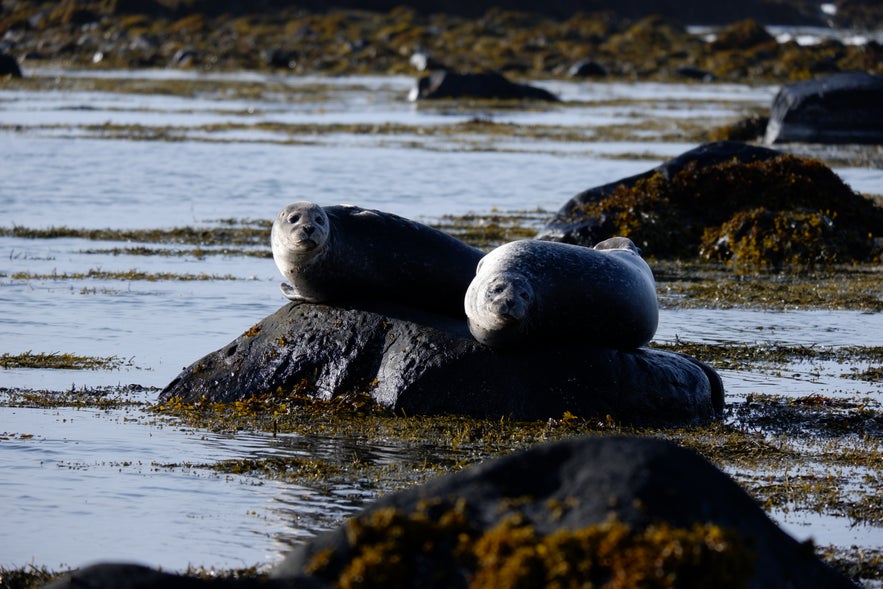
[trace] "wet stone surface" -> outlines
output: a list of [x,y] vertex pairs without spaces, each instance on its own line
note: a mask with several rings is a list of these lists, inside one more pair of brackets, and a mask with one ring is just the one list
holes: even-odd
[[692,358],[661,350],[644,349],[626,351],[568,342],[558,346],[548,344],[500,353],[476,342],[467,331],[464,321],[393,306],[370,310],[292,302],[251,328],[233,342],[193,363],[163,390],[159,400],[227,402],[270,396],[283,401],[288,394],[305,394],[328,400],[351,393],[365,392],[381,406],[403,416],[445,414],[544,420],[567,412],[637,425],[703,422],[721,416],[724,393],[719,377],[710,367]]

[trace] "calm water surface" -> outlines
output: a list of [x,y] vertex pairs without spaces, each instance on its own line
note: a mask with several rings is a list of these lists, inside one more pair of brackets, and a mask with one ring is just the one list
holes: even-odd
[[[719,124],[768,105],[776,88],[739,86],[544,83],[569,103],[536,111],[495,111],[415,106],[404,100],[412,80],[404,78],[291,79],[238,74],[203,77],[202,81],[270,83],[283,88],[258,99],[226,98],[222,91],[179,96],[156,93],[137,94],[87,90],[0,91],[0,215],[3,227],[156,228],[214,224],[219,219],[269,219],[288,201],[307,198],[325,204],[352,203],[426,220],[453,213],[543,209],[551,212],[580,190],[645,170],[695,145],[666,134],[689,117],[701,124]],[[128,560],[179,571],[189,564],[224,568],[276,562],[289,546],[335,524],[372,497],[357,485],[308,487],[245,476],[220,474],[203,466],[234,458],[350,454],[381,463],[415,459],[414,450],[379,440],[371,444],[246,433],[228,436],[178,427],[133,407],[115,410],[18,407],[0,393],[0,502],[8,507],[0,535],[0,566],[78,566],[98,560]],[[144,256],[86,253],[122,245],[73,239],[34,240],[0,237],[0,353],[56,352],[128,359],[128,365],[109,371],[9,369],[0,372],[0,388],[58,391],[115,385],[165,386],[185,366],[224,344],[285,303],[277,289],[279,277],[270,258],[235,256]],[[854,312],[715,310],[663,310],[656,341],[842,346],[883,344],[883,315]],[[881,396],[881,384],[850,380],[838,365],[798,366],[769,372],[722,371],[731,402],[752,393]],[[880,528],[850,525],[845,519],[783,512],[772,514],[799,538],[817,537],[818,542],[875,547],[883,544]],[[127,281],[56,277],[91,269],[233,276],[234,280],[184,281]],[[472,121],[566,129],[584,139],[496,136],[491,130],[440,133],[440,129]],[[883,173],[876,168],[837,169],[856,190],[883,193]],[[178,72],[108,72],[102,78],[159,80],[195,76]],[[37,77],[85,77],[93,74],[50,70],[28,72]],[[620,129],[616,140],[593,141],[598,125]],[[153,401],[156,390],[132,390],[132,401]],[[18,271],[55,277],[13,280]],[[354,124],[379,126],[375,132],[346,128]]]

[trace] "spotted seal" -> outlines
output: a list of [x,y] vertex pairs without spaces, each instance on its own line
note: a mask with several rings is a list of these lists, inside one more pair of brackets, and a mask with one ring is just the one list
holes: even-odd
[[653,274],[632,241],[622,237],[615,237],[597,244],[594,248],[536,240],[515,241],[496,248],[480,261],[475,277],[466,291],[465,307],[470,331],[479,342],[498,349],[520,345],[575,340],[612,348],[631,349],[645,345],[655,334],[658,321],[658,309]]
[[273,257],[280,271],[289,282],[279,286],[288,299],[323,303],[373,301],[401,303],[416,308],[463,317],[463,298],[483,252],[429,226],[389,213],[347,205],[321,206],[315,203],[303,201],[289,204],[280,211],[273,224],[271,235]]

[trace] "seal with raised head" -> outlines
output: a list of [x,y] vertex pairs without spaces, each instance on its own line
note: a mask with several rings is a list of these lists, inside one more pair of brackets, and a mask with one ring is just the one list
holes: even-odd
[[289,204],[280,211],[273,224],[271,235],[273,256],[278,268],[289,282],[279,285],[283,293],[290,300],[323,303],[372,301],[400,303],[415,308],[463,317],[463,298],[483,252],[441,231],[394,214],[347,205],[321,206],[315,203],[303,201]]
[[644,345],[654,336],[658,322],[658,308],[653,273],[632,241],[622,237],[615,237],[599,243],[593,248],[560,243],[532,240],[515,241],[496,248],[480,261],[476,274],[466,292],[465,307],[470,331],[479,342],[495,348],[577,341],[610,348],[631,349]]

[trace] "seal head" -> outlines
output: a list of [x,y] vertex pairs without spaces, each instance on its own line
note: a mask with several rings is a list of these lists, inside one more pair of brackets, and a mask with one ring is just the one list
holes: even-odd
[[[467,290],[465,301],[465,306],[469,314],[469,329],[478,340],[488,345],[505,347],[505,342],[518,336],[525,328],[535,302],[534,291],[528,279],[523,275],[514,271],[480,274],[481,278],[474,279]],[[480,262],[477,272],[481,270]]]
[[325,254],[331,231],[329,219],[323,208],[317,204],[305,201],[299,201],[288,205],[281,210],[274,221],[271,232],[271,243],[274,260],[281,273],[289,280],[291,284],[281,283],[280,288],[286,297],[293,300],[303,300],[307,298],[298,293],[296,277],[301,269],[322,258]]
[[295,202],[283,208],[274,220],[271,237],[274,260],[287,281],[280,285],[283,295],[292,300],[330,304],[404,305],[416,309],[438,312],[458,317],[463,317],[463,297],[484,252],[432,227],[390,213],[348,205],[321,206],[312,202]]
[[594,248],[534,240],[515,241],[498,247],[483,258],[467,291],[464,303],[469,330],[480,343],[499,349],[520,346],[562,345],[574,341],[622,349],[631,349],[646,344],[655,334],[658,318],[654,276],[632,241],[621,236],[601,242]]

